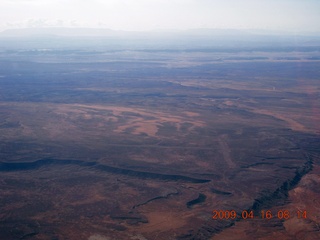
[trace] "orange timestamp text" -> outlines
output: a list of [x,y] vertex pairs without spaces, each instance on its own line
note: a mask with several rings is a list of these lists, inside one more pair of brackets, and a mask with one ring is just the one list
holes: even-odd
[[295,212],[294,212],[287,210],[280,210],[273,212],[270,210],[261,210],[258,214],[254,214],[254,210],[244,210],[241,212],[237,212],[234,210],[213,210],[212,214],[212,219],[219,220],[225,220],[232,219],[230,220],[241,219],[245,219],[243,220],[249,219],[260,218],[269,220],[273,218],[277,218],[282,220],[286,220],[290,218],[295,216],[298,218],[302,219],[306,219],[307,217],[307,211],[303,210],[303,211],[299,210]]

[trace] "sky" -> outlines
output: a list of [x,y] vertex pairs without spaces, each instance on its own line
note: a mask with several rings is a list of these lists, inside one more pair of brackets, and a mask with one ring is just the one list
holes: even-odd
[[42,27],[83,27],[106,28],[117,30],[142,31],[149,30],[166,30],[170,29],[181,30],[199,28],[238,29],[255,29],[300,32],[320,32],[320,0],[0,0],[0,31],[11,28]]

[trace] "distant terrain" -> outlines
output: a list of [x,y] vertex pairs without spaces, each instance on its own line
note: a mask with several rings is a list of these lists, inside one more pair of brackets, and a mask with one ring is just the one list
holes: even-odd
[[[110,30],[100,31],[93,30],[86,36],[56,30],[40,35],[38,31],[19,30],[0,32],[0,239],[84,239],[88,240],[135,239],[200,239],[320,239],[320,176],[320,47],[315,36],[301,36],[296,43],[293,36],[263,35],[236,32],[186,33],[176,35],[135,33],[115,33]],[[214,210],[225,212],[233,210],[238,214],[236,219],[213,219]],[[246,219],[240,216],[244,211],[253,212],[255,217]],[[272,211],[272,219],[262,219],[261,212]],[[279,217],[279,211],[287,211],[291,214],[286,219]],[[239,42],[235,37],[241,35]]]

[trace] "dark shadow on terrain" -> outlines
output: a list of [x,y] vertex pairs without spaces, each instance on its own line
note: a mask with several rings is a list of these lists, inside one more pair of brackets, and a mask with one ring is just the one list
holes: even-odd
[[199,204],[205,202],[206,198],[207,198],[205,194],[200,193],[198,197],[199,198],[197,198],[186,203],[187,207],[190,208],[197,204]]
[[[255,217],[261,209],[265,209],[269,208],[273,206],[280,206],[286,203],[288,196],[288,192],[292,189],[298,184],[302,177],[312,170],[313,166],[313,158],[309,155],[305,154],[306,162],[300,167],[296,169],[294,177],[284,182],[273,192],[263,194],[259,197],[254,200],[252,206],[247,209],[249,211],[253,210]],[[196,232],[184,235],[179,236],[178,239],[190,240],[192,239],[203,240],[208,239],[214,235],[234,225],[236,221],[240,221],[241,218],[234,220],[222,220],[218,222],[215,222],[215,225],[210,225],[210,222],[201,228]],[[191,205],[196,204],[203,198],[199,194],[198,198],[187,203],[187,206],[191,204]]]
[[213,188],[211,188],[212,193],[218,194],[221,195],[227,195],[225,196],[229,195],[232,195],[232,193],[218,190]]
[[164,196],[158,196],[148,200],[144,202],[133,206],[132,209],[134,209],[141,206],[145,205],[153,201],[161,199],[166,199],[171,196],[174,195],[180,194],[179,193],[179,192],[177,189],[176,192],[169,193]]
[[86,162],[78,160],[68,160],[46,159],[43,159],[32,162],[16,162],[12,163],[4,162],[0,162],[0,172],[20,171],[27,170],[34,170],[39,168],[43,166],[52,165],[68,165],[66,164],[76,165],[84,167],[91,167],[95,169],[116,174],[126,175],[132,177],[154,179],[162,180],[167,181],[177,181],[193,183],[204,183],[209,182],[212,180],[194,178],[186,176],[178,175],[173,175],[156,173],[143,171],[138,171],[108,166],[106,165],[98,164],[95,162]]

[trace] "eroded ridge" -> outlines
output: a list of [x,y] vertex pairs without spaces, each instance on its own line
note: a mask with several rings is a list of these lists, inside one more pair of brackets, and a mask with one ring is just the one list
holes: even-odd
[[177,181],[195,183],[206,183],[212,181],[207,179],[199,179],[181,175],[155,173],[153,172],[139,171],[115,167],[99,164],[96,162],[88,162],[77,160],[68,160],[46,159],[42,159],[32,162],[16,162],[12,163],[6,162],[0,162],[0,171],[7,172],[13,171],[17,171],[34,170],[44,166],[57,165],[77,165],[83,167],[88,167],[107,172],[114,174],[118,174],[125,175],[138,178],[149,179],[154,179],[166,181]]

